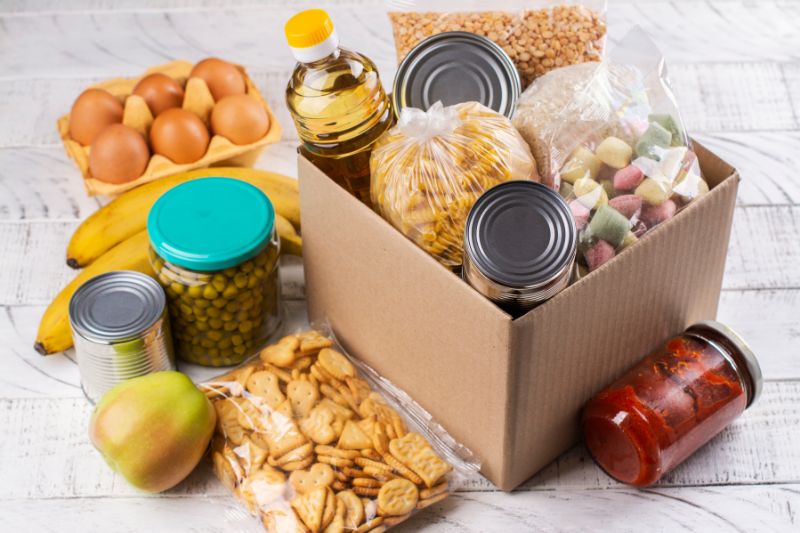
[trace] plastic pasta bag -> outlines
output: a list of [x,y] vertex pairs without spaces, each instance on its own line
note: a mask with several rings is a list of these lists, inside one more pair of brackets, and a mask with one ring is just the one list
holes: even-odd
[[416,512],[447,497],[468,476],[479,470],[469,451],[458,444],[416,403],[365,365],[345,355],[330,335],[313,330],[286,337],[262,350],[258,356],[233,371],[201,385],[217,411],[217,427],[210,447],[213,469],[221,481],[270,532],[326,532],[365,531],[397,525]]
[[398,63],[418,43],[430,36],[449,31],[467,31],[487,37],[502,47],[517,66],[524,88],[535,78],[555,68],[601,59],[606,35],[605,12],[606,0],[563,1],[533,0],[510,0],[494,4],[473,0],[438,0],[434,2],[421,2],[414,0],[386,0],[395,41]]
[[[568,201],[579,230],[579,261],[589,271],[598,268],[658,224],[670,218],[693,199],[708,192],[708,186],[702,177],[698,161],[682,123],[678,107],[668,82],[663,58],[652,41],[639,28],[630,32],[604,62],[569,74],[572,80],[569,84],[562,83],[564,76],[555,71],[541,78],[525,92],[514,119],[526,139],[536,146],[547,146],[549,154],[546,164],[563,197]],[[546,92],[554,90],[556,84],[571,97],[560,110],[545,110],[536,101]]]
[[506,117],[473,101],[444,108],[438,101],[427,112],[412,108],[404,109],[396,126],[380,138],[373,149],[371,157],[371,199],[374,208],[400,231],[450,269],[462,264],[464,226],[470,208],[484,191],[501,182],[518,179],[539,180],[535,162],[526,143]]

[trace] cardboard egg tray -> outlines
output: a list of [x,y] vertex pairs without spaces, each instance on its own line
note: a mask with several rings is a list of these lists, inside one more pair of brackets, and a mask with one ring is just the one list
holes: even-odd
[[[238,145],[219,135],[212,135],[207,151],[201,159],[187,164],[177,164],[160,154],[152,154],[145,172],[136,179],[124,184],[111,184],[92,178],[89,169],[90,146],[84,146],[69,137],[69,113],[57,120],[57,127],[67,153],[80,169],[88,195],[117,195],[148,182],[183,171],[213,166],[229,166],[252,167],[268,145],[280,141],[282,128],[265,100],[242,66],[234,64],[242,73],[245,80],[247,93],[258,99],[266,110],[270,121],[270,128],[262,138],[250,144]],[[149,139],[149,130],[154,118],[143,98],[131,94],[138,81],[145,76],[156,72],[168,75],[184,86],[185,95],[182,107],[198,115],[208,127],[210,123],[210,113],[215,103],[207,84],[200,78],[188,78],[194,63],[178,60],[150,68],[137,78],[118,78],[98,83],[90,87],[104,89],[124,102],[123,124],[132,127]]]

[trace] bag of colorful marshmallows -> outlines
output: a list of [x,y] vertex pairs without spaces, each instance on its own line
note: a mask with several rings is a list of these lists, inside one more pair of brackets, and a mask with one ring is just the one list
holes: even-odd
[[660,223],[669,219],[692,200],[708,192],[708,186],[702,177],[697,157],[681,120],[677,104],[669,86],[663,59],[655,46],[640,29],[631,31],[603,62],[571,66],[551,72],[537,79],[522,95],[514,119],[515,125],[529,144],[543,172],[549,172],[571,209],[579,231],[579,273],[595,270]]

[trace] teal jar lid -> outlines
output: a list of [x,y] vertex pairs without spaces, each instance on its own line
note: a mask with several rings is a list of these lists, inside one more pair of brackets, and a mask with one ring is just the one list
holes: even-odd
[[204,271],[219,270],[235,266],[257,255],[267,246],[273,230],[275,218],[274,209],[268,197],[256,187],[240,180],[220,177],[210,177],[187,182],[170,189],[159,198],[149,212],[147,226],[150,242],[156,253],[166,261],[191,270]]

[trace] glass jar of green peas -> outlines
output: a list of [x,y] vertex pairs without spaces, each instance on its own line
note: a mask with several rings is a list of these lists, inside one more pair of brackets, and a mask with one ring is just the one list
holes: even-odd
[[153,270],[166,292],[178,357],[186,361],[207,366],[222,366],[238,364],[256,351],[280,325],[282,314],[279,273],[279,242],[272,203],[260,190],[242,181],[226,178],[204,178],[182,184],[168,191],[155,203],[148,216],[148,231],[151,245],[150,257]]

